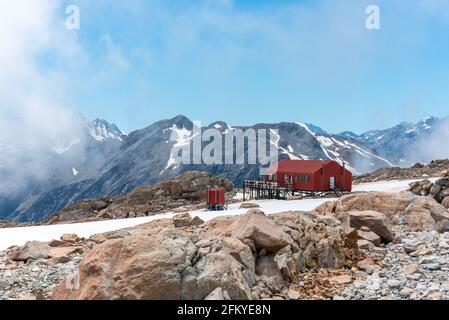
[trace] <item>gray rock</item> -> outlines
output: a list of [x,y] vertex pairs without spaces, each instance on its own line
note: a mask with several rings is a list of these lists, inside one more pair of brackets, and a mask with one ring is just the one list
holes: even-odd
[[0,278],[0,290],[3,290],[9,287],[10,285],[11,284],[7,281],[5,280],[1,280]]
[[405,252],[409,254],[416,251],[417,250],[417,246],[414,244],[410,242],[406,242],[408,243],[404,243],[403,247]]
[[209,294],[204,300],[231,300],[228,292],[219,287],[218,287]]
[[441,266],[437,263],[431,263],[427,264],[423,264],[421,265],[424,269],[433,271],[438,270],[442,269],[441,268]]
[[189,227],[191,226],[192,220],[191,215],[190,217],[189,213],[182,213],[184,214],[179,214],[174,216],[173,218],[173,222],[176,228]]
[[390,288],[396,289],[401,287],[403,283],[404,282],[400,282],[402,281],[395,279],[391,279],[393,280],[389,280],[387,283]]

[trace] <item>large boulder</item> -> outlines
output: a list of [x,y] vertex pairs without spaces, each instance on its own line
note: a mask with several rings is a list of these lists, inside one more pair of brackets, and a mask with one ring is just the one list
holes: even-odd
[[73,244],[78,242],[81,241],[81,238],[77,237],[79,236],[75,234],[64,234],[59,238],[64,242],[71,243]]
[[57,259],[63,257],[67,257],[74,254],[84,252],[83,247],[79,246],[72,246],[68,247],[57,247],[53,248],[49,251],[48,256],[50,258],[55,258]]
[[448,196],[444,198],[441,204],[446,208],[448,208],[449,210],[449,196]]
[[276,252],[288,245],[291,240],[286,233],[261,211],[257,209],[251,209],[234,224],[232,233],[233,237],[237,238],[243,241],[246,240],[252,240],[258,250],[264,249],[269,252]]
[[219,287],[212,291],[204,300],[231,300],[227,291]]
[[447,188],[443,190],[440,192],[440,196],[442,200],[443,199],[447,197],[449,197],[449,188]]
[[392,193],[372,192],[366,193],[357,193],[344,196],[336,201],[325,203],[314,210],[315,213],[321,215],[328,215],[335,216],[340,219],[343,224],[347,222],[349,212],[360,211],[376,211],[384,214],[390,223],[403,225],[407,225],[413,230],[418,231],[432,228],[442,232],[449,231],[440,228],[441,225],[446,225],[444,222],[449,219],[449,211],[443,206],[430,197],[425,197],[417,196],[410,192]]
[[47,259],[52,248],[47,243],[36,241],[29,241],[23,246],[18,250],[12,258],[15,261],[25,261],[32,260]]
[[232,299],[251,299],[252,278],[247,276],[245,272],[251,273],[226,250],[221,250],[222,245],[217,242],[212,251],[211,247],[198,248],[195,244],[195,235],[183,229],[167,228],[161,229],[149,227],[134,230],[131,234],[123,238],[108,240],[94,247],[81,262],[78,273],[72,278],[68,279],[55,288],[53,295],[53,299],[196,299],[203,299],[215,289],[220,287],[227,291]]
[[266,279],[265,281],[269,283],[269,285],[273,287],[277,290],[281,290],[281,289],[285,283],[284,277],[281,272],[279,267],[271,254],[267,256],[261,256],[257,258],[256,265],[256,273],[257,275]]
[[192,219],[189,213],[186,212],[186,213],[179,214],[174,216],[173,219],[174,226],[177,228],[188,227],[190,227],[192,220]]
[[443,172],[442,170],[441,177],[444,179],[449,179],[449,170],[444,170]]
[[180,214],[174,216],[173,219],[174,226],[177,228],[196,226],[203,224],[204,222],[202,219],[197,216],[196,216],[192,218],[188,212]]
[[263,285],[278,290],[296,280],[297,273],[307,268],[339,268],[345,265],[345,231],[338,220],[306,213],[294,212],[275,215],[269,218],[259,211],[251,211],[241,217],[221,217],[205,223],[204,227],[176,228],[171,220],[161,220],[120,231],[103,234],[102,242],[94,247],[81,261],[78,272],[61,283],[53,289],[53,299],[213,299],[217,298],[246,299],[258,299],[264,290]]
[[[324,268],[340,268],[344,266],[346,261],[346,249],[352,249],[352,245],[347,237],[346,230],[337,219],[329,217],[321,217],[312,213],[304,212],[289,212],[272,216],[276,224],[282,227],[285,233],[289,235],[293,241],[289,246],[283,249],[276,254],[275,260],[279,262],[281,257],[286,255],[286,251],[290,250],[292,254],[291,256],[297,267],[297,271],[301,271],[305,268],[311,268],[315,267]],[[290,270],[295,271],[295,269],[290,267]],[[287,259],[291,265],[292,261]]]
[[352,228],[360,229],[363,227],[367,227],[381,238],[382,242],[387,243],[392,242],[395,236],[394,235],[390,228],[390,225],[384,213],[373,211],[353,211],[349,213],[350,220],[350,224]]
[[430,192],[433,185],[433,183],[429,180],[425,179],[427,180],[423,180],[411,183],[410,186],[409,191],[413,192],[414,194],[422,196],[426,196],[429,195]]
[[368,241],[372,243],[376,246],[380,246],[381,242],[381,240],[380,236],[373,232],[369,230],[357,230],[358,237],[360,240],[364,240]]
[[239,208],[242,209],[261,208],[259,207],[261,206],[256,203],[247,202],[243,202],[243,204],[242,202]]

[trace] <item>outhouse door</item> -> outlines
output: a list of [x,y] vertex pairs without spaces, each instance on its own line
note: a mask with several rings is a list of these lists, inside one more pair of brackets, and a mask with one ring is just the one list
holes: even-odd
[[330,177],[330,189],[333,190],[335,189],[335,185],[336,179],[335,177]]

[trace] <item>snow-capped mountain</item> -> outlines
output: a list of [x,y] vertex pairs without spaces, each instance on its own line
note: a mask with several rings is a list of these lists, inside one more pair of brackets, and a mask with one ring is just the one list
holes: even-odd
[[121,142],[126,134],[118,128],[115,124],[111,124],[105,120],[101,119],[96,119],[87,123],[89,130],[89,135],[99,142],[102,142],[110,140],[120,141]]
[[[200,128],[195,128],[193,122],[184,116],[178,116],[172,119],[159,121],[146,128],[125,135],[116,127],[101,119],[85,123],[84,135],[65,137],[67,143],[51,148],[60,166],[67,175],[62,178],[60,171],[54,170],[53,175],[60,178],[44,186],[39,186],[36,191],[19,201],[12,211],[9,205],[9,214],[2,213],[8,218],[24,221],[42,220],[66,206],[85,199],[124,194],[140,186],[151,184],[177,176],[188,170],[205,171],[231,179],[238,187],[246,179],[259,177],[260,164],[235,164],[238,155],[235,141],[232,155],[233,165],[226,164],[226,154],[223,148],[220,163],[209,164],[180,164],[176,162],[178,148],[187,146],[194,152],[190,156],[191,161],[195,155],[194,142]],[[264,128],[269,138],[268,145],[275,148],[280,159],[313,159],[334,160],[343,164],[356,175],[376,170],[383,167],[406,166],[421,160],[420,147],[444,122],[436,118],[428,117],[415,124],[402,123],[390,129],[370,131],[359,135],[349,131],[334,135],[316,126],[300,122],[287,122],[271,124],[258,124],[251,126],[234,126],[222,121],[215,122],[203,128],[201,132],[211,128],[219,130],[217,139],[225,141],[227,134],[235,135],[239,129],[245,132],[251,128],[255,133]],[[79,147],[85,145],[87,140],[87,147],[83,157],[75,156]],[[248,159],[248,145],[244,143],[243,158]],[[210,140],[200,142],[201,150],[210,144]],[[257,142],[258,138],[247,137]]]
[[125,135],[114,125],[110,124],[103,120],[89,121],[82,117],[74,115],[72,128],[54,135],[47,135],[44,140],[41,135],[21,137],[12,141],[15,137],[13,133],[9,139],[0,137],[0,219],[27,204],[42,193],[59,185],[72,183],[78,179],[84,179],[103,166],[105,161],[118,147]]
[[40,152],[48,152],[50,154],[54,153],[61,155],[79,147],[84,148],[102,144],[116,144],[122,142],[126,134],[119,129],[115,124],[111,124],[105,120],[97,119],[90,121],[80,115],[73,119],[74,127],[78,130],[67,130],[64,134],[48,137],[45,141],[41,141],[32,137],[27,138],[26,145],[22,142],[15,146],[15,141],[9,141],[3,137],[0,137],[0,159],[7,156],[10,157],[16,154],[39,151]]
[[[78,174],[75,180],[61,184],[22,205],[9,216],[10,219],[31,220],[42,220],[67,205],[89,198],[95,198],[105,195],[118,195],[126,193],[139,186],[151,184],[176,176],[190,170],[205,171],[231,179],[236,185],[240,185],[244,179],[259,177],[260,164],[225,164],[225,152],[223,152],[222,164],[178,164],[174,158],[177,147],[190,145],[192,151],[195,134],[194,123],[184,116],[178,116],[172,119],[157,122],[144,129],[135,131],[123,137],[116,152],[111,153],[107,159],[99,169],[86,175]],[[215,122],[201,130],[211,128],[217,129],[224,140],[228,133],[234,133],[238,130],[246,131],[252,129],[256,132],[263,128],[268,133],[269,143],[275,147],[280,159],[331,159],[343,163],[355,173],[365,172],[392,165],[389,161],[361,142],[352,139],[326,134],[324,130],[301,123],[258,124],[253,126],[239,127],[222,122]],[[244,144],[244,159],[248,159],[248,145]],[[211,142],[202,141],[202,151]],[[236,147],[231,155],[233,160],[237,159]]]
[[82,117],[79,119],[75,119],[81,123],[80,125],[81,129],[76,132],[67,132],[68,135],[56,137],[53,141],[51,147],[53,151],[59,154],[63,154],[78,145],[94,144],[108,144],[106,143],[115,144],[121,142],[126,134],[119,129],[115,124],[112,124],[102,119],[96,119],[92,121],[87,120]]
[[432,160],[427,155],[422,152],[423,148],[423,144],[426,144],[428,140],[446,121],[435,117],[428,116],[416,123],[411,123],[403,122],[391,128],[380,130],[369,131],[360,135],[357,135],[350,132],[345,132],[343,136],[350,136],[359,141],[364,143],[374,149],[380,154],[394,162],[402,166],[408,166],[418,162],[427,162]]

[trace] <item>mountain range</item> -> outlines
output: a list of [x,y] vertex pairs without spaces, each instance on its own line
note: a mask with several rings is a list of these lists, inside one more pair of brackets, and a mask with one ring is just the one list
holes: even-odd
[[[206,171],[231,180],[239,187],[244,179],[258,178],[260,165],[254,164],[231,165],[227,164],[177,164],[173,160],[175,147],[193,143],[195,124],[185,116],[177,116],[172,119],[158,121],[143,129],[125,134],[117,126],[100,119],[89,121],[82,118],[81,130],[38,146],[32,145],[29,150],[21,150],[0,138],[0,178],[5,187],[9,182],[12,187],[0,188],[0,218],[17,221],[41,221],[68,205],[87,199],[119,195],[132,191],[136,187],[151,184],[174,177],[191,170]],[[432,160],[420,151],[422,145],[447,121],[433,117],[427,117],[416,123],[402,123],[389,129],[369,131],[360,135],[349,131],[336,134],[332,134],[312,124],[288,122],[272,124],[258,124],[251,126],[233,126],[219,120],[202,129],[215,128],[224,136],[239,129],[265,129],[272,134],[268,143],[278,151],[280,159],[332,159],[344,164],[356,175],[376,170],[383,167],[404,166]],[[40,163],[32,163],[31,171],[18,169],[17,163],[27,164],[27,156],[28,152],[39,153]],[[17,174],[22,171],[28,173],[23,176]],[[243,152],[248,153],[248,148],[246,144]],[[209,143],[203,142],[203,148]]]

